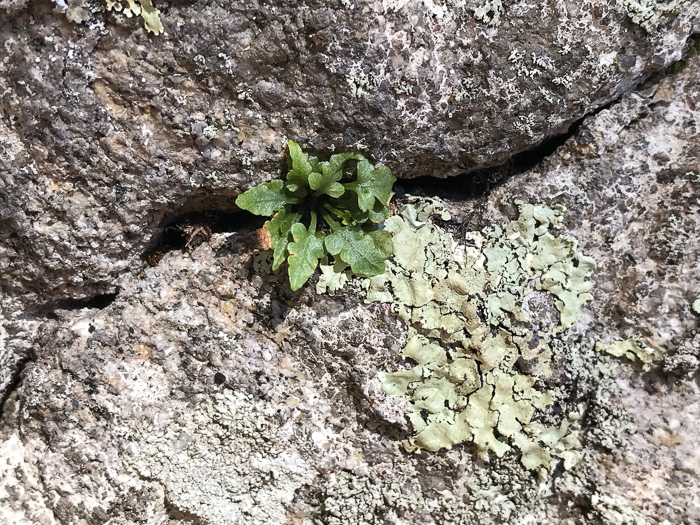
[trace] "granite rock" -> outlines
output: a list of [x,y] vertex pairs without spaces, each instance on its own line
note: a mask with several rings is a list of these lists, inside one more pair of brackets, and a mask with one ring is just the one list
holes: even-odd
[[233,197],[260,181],[278,176],[283,147],[288,137],[319,151],[358,149],[393,168],[398,177],[449,176],[497,165],[557,134],[587,114],[611,102],[652,74],[680,58],[686,40],[699,27],[697,1],[647,2],[641,14],[635,2],[557,2],[544,6],[522,2],[394,1],[293,2],[279,1],[157,3],[166,29],[158,38],[144,31],[138,20],[107,12],[99,0],[49,1],[1,3],[0,38],[4,52],[0,68],[0,174],[0,282],[5,290],[38,309],[64,299],[82,299],[115,292],[141,256],[173,219],[191,211],[234,210]]
[[[167,34],[150,38],[136,22],[103,14],[99,2],[67,2],[84,10],[77,23],[56,3],[3,2],[0,29],[6,54],[0,61],[0,291],[0,389],[4,394],[0,422],[0,522],[23,524],[294,524],[650,523],[696,524],[700,462],[695,445],[700,428],[700,317],[691,305],[700,298],[700,61],[691,49],[677,65],[641,84],[646,76],[677,58],[693,25],[695,2],[674,11],[670,3],[568,4],[569,34],[558,23],[543,24],[561,6],[540,8],[509,2],[448,3],[342,2],[331,9],[309,3],[258,3],[226,9],[216,2],[158,4]],[[388,398],[381,390],[382,374],[400,369],[407,328],[384,304],[364,304],[360,287],[318,296],[312,284],[292,293],[283,274],[265,273],[266,259],[250,243],[257,223],[233,212],[232,198],[250,185],[276,175],[285,136],[317,148],[366,148],[402,176],[464,174],[445,182],[424,179],[399,186],[397,206],[408,192],[436,199],[453,218],[433,221],[463,244],[466,234],[516,217],[516,200],[566,207],[563,227],[596,262],[591,301],[583,305],[576,328],[553,341],[554,373],[539,386],[552,392],[555,404],[536,414],[536,423],[557,424],[567,412],[579,411],[578,464],[540,480],[511,453],[484,463],[470,444],[436,452],[409,453],[400,443],[411,435],[404,398]],[[475,199],[473,170],[506,161],[592,111],[567,141],[525,173],[515,173]],[[188,213],[206,211],[195,220],[217,224],[213,235],[186,249],[164,241],[181,235],[166,225]],[[557,67],[581,68],[568,85],[551,82],[554,71],[533,62],[549,44],[573,45]],[[631,339],[652,352],[647,365],[601,353],[596,344]],[[532,112],[562,119],[550,127],[512,128]],[[477,87],[496,86],[489,73],[512,80],[489,105]],[[550,106],[532,93],[563,88]],[[399,70],[413,90],[390,83]],[[481,59],[467,67],[458,49]],[[607,71],[594,67],[612,49]],[[157,248],[157,256],[144,261],[143,252]],[[519,67],[542,69],[529,76]]]

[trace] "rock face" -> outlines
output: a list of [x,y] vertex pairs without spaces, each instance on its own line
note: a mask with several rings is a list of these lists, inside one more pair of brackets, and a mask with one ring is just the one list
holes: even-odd
[[0,70],[2,158],[0,203],[3,247],[0,262],[3,287],[34,305],[114,293],[122,274],[129,271],[171,218],[187,212],[233,208],[232,197],[263,179],[278,176],[282,149],[287,137],[316,149],[364,149],[376,160],[389,164],[399,177],[448,176],[496,165],[564,130],[585,114],[608,103],[654,72],[679,58],[686,38],[698,26],[698,3],[688,0],[652,5],[640,16],[634,2],[536,4],[492,2],[341,2],[330,8],[327,2],[220,2],[161,5],[166,33],[156,38],[139,28],[139,22],[105,13],[100,1],[73,1],[61,13],[63,2],[4,2],[10,13],[0,25],[4,51]]
[[[697,2],[527,5],[519,2],[314,2],[158,3],[166,34],[150,37],[136,22],[105,14],[101,2],[2,2],[0,29],[5,53],[0,60],[0,389],[6,393],[0,423],[0,521],[4,523],[245,524],[698,523],[700,461],[694,444],[700,429],[700,315],[692,306],[700,294],[700,60],[692,55],[634,90],[646,76],[679,58],[686,36],[697,30]],[[463,439],[451,449],[410,453],[417,419],[407,420],[417,400],[383,392],[382,376],[416,364],[401,358],[410,330],[428,329],[419,320],[406,323],[391,302],[366,304],[367,286],[353,279],[333,295],[317,294],[312,283],[294,294],[282,275],[266,273],[266,259],[249,244],[254,222],[217,214],[215,233],[186,249],[157,252],[147,263],[141,256],[163,236],[180,237],[165,225],[189,212],[232,211],[235,194],[277,174],[287,136],[319,150],[363,148],[401,177],[454,175],[502,163],[614,99],[615,103],[584,120],[571,138],[531,170],[515,175],[479,198],[461,199],[455,189],[469,184],[469,173],[446,183],[412,183],[411,190],[451,214],[415,218],[454,240],[454,251],[475,249],[478,232],[518,218],[516,201],[566,208],[559,232],[578,239],[578,251],[593,257],[592,300],[584,303],[573,328],[546,335],[548,372],[538,373],[544,354],[498,366],[503,374],[518,369],[552,403],[542,403],[530,420],[511,418],[560,461],[537,473],[521,445],[500,455]],[[560,320],[555,301],[533,293],[530,328]],[[510,417],[486,402],[485,419]],[[398,187],[397,212],[412,201]],[[621,358],[608,355],[606,344],[625,349]],[[485,382],[485,358],[478,358],[477,374]],[[493,438],[508,444],[510,437],[497,431]]]

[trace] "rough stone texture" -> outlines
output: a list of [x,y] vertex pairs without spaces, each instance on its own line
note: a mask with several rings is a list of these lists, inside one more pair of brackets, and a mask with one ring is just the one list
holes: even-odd
[[[0,56],[0,286],[0,389],[7,390],[24,362],[21,380],[4,401],[0,429],[0,523],[227,524],[440,523],[689,524],[698,523],[700,460],[695,444],[700,430],[700,318],[690,307],[700,294],[700,60],[695,57],[586,120],[573,138],[531,171],[517,175],[478,199],[459,200],[453,191],[471,180],[458,178],[443,195],[453,220],[442,225],[461,243],[464,233],[515,216],[514,199],[568,206],[564,227],[597,262],[592,302],[583,307],[576,330],[555,349],[556,373],[546,386],[554,392],[557,411],[583,405],[579,466],[557,472],[542,485],[511,454],[484,464],[469,445],[435,453],[410,454],[397,444],[411,434],[409,425],[390,416],[406,408],[402,398],[386,399],[380,388],[380,373],[397,370],[407,328],[382,305],[365,305],[354,292],[318,297],[313,286],[291,293],[281,276],[268,276],[247,242],[253,226],[234,228],[189,251],[169,251],[154,268],[138,258],[168,220],[186,211],[230,208],[230,198],[251,183],[274,174],[284,135],[321,148],[364,140],[375,158],[402,165],[405,176],[488,166],[479,156],[490,150],[496,163],[542,138],[502,128],[530,113],[555,111],[540,100],[514,95],[511,104],[463,98],[462,124],[473,109],[481,112],[478,138],[472,126],[451,128],[439,105],[443,84],[430,85],[425,72],[456,58],[436,43],[439,22],[451,41],[463,29],[465,50],[478,50],[487,70],[511,79],[524,94],[547,74],[517,77],[517,58],[508,60],[513,42],[528,46],[550,42],[540,22],[561,5],[488,2],[492,9],[476,21],[467,5],[450,4],[465,28],[423,14],[443,4],[386,2],[384,21],[373,15],[381,4],[342,3],[331,11],[258,4],[258,21],[242,5],[233,17],[214,3],[176,3],[163,7],[164,39],[151,39],[133,24],[92,14],[98,3],[84,2],[87,20],[75,25],[46,2],[37,2],[29,15],[22,2],[0,2],[11,15],[0,22],[5,54]],[[636,58],[634,68],[620,59],[611,77],[580,76],[562,93],[561,118],[568,122],[630,87],[635,81],[678,55],[695,4],[656,20],[633,12],[643,29],[624,17],[626,3],[569,5],[572,45],[586,39]],[[401,94],[383,76],[358,99],[348,94],[350,65],[337,63],[343,53],[357,53],[358,72],[387,62],[377,22],[392,35],[405,30],[408,48],[395,50],[393,69],[415,79],[415,92]],[[654,349],[651,369],[596,352],[595,341],[611,342],[632,337]],[[405,115],[391,104],[411,102],[412,127],[395,128]],[[335,100],[338,110],[320,114],[310,96]],[[601,57],[579,56],[592,76]],[[338,31],[362,20],[369,34]],[[75,301],[118,289],[119,294],[101,301]],[[559,416],[554,410],[537,415],[544,423]],[[589,8],[603,25],[586,23]],[[323,25],[323,13],[344,18]],[[423,38],[424,61],[413,60]],[[463,70],[446,83],[466,78]]]
[[699,60],[695,58],[690,69],[657,85],[653,84],[626,97],[612,108],[585,122],[575,137],[537,168],[495,190],[487,199],[493,205],[482,210],[482,221],[491,222],[513,213],[513,206],[500,204],[503,198],[564,204],[570,212],[565,217],[566,230],[580,240],[581,250],[598,260],[591,317],[583,322],[583,330],[599,330],[607,339],[617,335],[640,338],[657,351],[657,357],[670,370],[693,372],[699,366],[691,351],[681,356],[683,347],[697,346],[696,333],[698,317],[690,307],[700,293],[700,268],[696,246],[696,232],[700,231],[700,144],[696,139],[699,129],[697,80],[692,71]]
[[[700,358],[700,317],[690,306],[700,295],[700,249],[697,238],[700,225],[700,97],[696,58],[678,75],[625,97],[621,102],[584,123],[577,136],[535,170],[500,187],[489,196],[480,220],[491,221],[513,212],[499,203],[504,196],[566,205],[570,211],[565,220],[567,229],[581,241],[581,249],[599,261],[592,292],[595,299],[580,318],[579,331],[607,342],[632,337],[646,343],[653,351],[655,370],[645,375],[627,370],[617,378],[620,404],[639,429],[624,446],[615,449],[610,457],[599,459],[606,480],[599,480],[598,491],[611,494],[653,523],[696,523],[700,518],[697,502],[700,497],[695,481],[700,471],[700,461],[695,438],[699,431],[700,392],[697,386]],[[610,518],[610,522],[635,523],[630,519]]]
[[14,380],[21,365],[29,359],[36,357],[34,341],[39,323],[36,319],[26,316],[22,309],[20,301],[0,295],[0,400],[4,397]]
[[324,1],[160,2],[166,34],[156,39],[132,20],[105,13],[100,1],[75,1],[62,13],[61,2],[4,2],[0,7],[8,12],[0,23],[3,57],[0,63],[0,172],[1,286],[34,305],[112,293],[170,218],[192,210],[232,209],[234,196],[263,179],[278,175],[282,147],[287,137],[319,150],[364,148],[375,160],[388,163],[400,178],[424,175],[448,176],[497,164],[557,133],[680,57],[687,36],[697,30],[699,5],[691,0],[671,1],[672,10],[658,9],[653,32],[635,23],[625,2],[542,2],[374,1],[328,3]]
[[[699,317],[690,311],[691,300],[699,296],[697,247],[699,178],[699,60],[693,59],[683,71],[636,93],[585,122],[579,133],[537,169],[511,179],[480,200],[446,202],[455,219],[448,226],[454,234],[511,216],[513,198],[569,206],[566,228],[598,262],[593,302],[584,307],[576,333],[558,351],[561,373],[551,384],[564,404],[584,402],[582,463],[541,485],[511,455],[484,465],[467,446],[437,453],[409,454],[393,444],[410,432],[405,426],[388,424],[379,405],[378,372],[395,369],[406,328],[380,305],[362,305],[354,295],[317,296],[311,287],[292,294],[279,278],[254,272],[262,260],[245,245],[250,230],[217,235],[191,252],[169,251],[156,267],[144,266],[124,283],[119,297],[104,309],[58,310],[36,330],[40,355],[26,367],[22,383],[4,408],[3,445],[11,457],[3,467],[4,516],[26,523],[102,523],[109,517],[116,523],[513,523],[519,520],[558,523],[695,523],[700,517],[692,503],[700,496],[695,482],[700,470],[694,439],[700,429],[696,333]],[[593,349],[593,339],[610,340],[638,336],[656,351],[653,369],[647,373],[625,361],[611,360]]]

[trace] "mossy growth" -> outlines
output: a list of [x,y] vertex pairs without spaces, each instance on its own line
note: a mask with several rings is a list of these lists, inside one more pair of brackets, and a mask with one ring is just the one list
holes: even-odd
[[[394,258],[387,263],[387,272],[364,281],[367,301],[390,303],[392,310],[408,324],[408,341],[402,353],[414,366],[384,376],[383,389],[389,395],[406,397],[415,434],[403,444],[408,449],[440,450],[465,442],[474,442],[481,457],[487,461],[490,453],[500,457],[514,447],[521,452],[521,462],[544,478],[560,459],[567,468],[577,463],[578,415],[572,412],[555,428],[548,428],[532,420],[534,415],[552,404],[553,395],[537,383],[552,374],[552,342],[575,324],[580,307],[591,298],[589,277],[595,268],[594,260],[577,252],[577,241],[568,235],[555,236],[554,230],[562,226],[563,207],[548,208],[516,201],[521,214],[517,220],[466,234],[463,245],[455,242],[451,235],[430,222],[430,215],[440,214],[443,220],[450,218],[435,202],[415,199],[402,207],[396,215],[387,219],[384,227],[394,235]],[[343,277],[326,268],[318,291],[327,290],[329,281],[341,286]]]

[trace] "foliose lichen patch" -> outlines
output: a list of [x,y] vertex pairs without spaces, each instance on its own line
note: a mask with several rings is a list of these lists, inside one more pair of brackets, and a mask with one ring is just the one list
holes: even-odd
[[[160,11],[153,6],[151,0],[106,0],[107,10],[110,11],[121,12],[129,18],[133,16],[140,16],[144,21],[144,26],[146,30],[158,35],[163,33],[164,29],[159,17]],[[123,3],[127,4],[125,7]]]
[[693,8],[693,0],[666,0],[662,1],[652,0],[623,0],[623,4],[631,20],[649,33],[655,33],[661,25],[675,15],[677,16],[681,11]]
[[[536,412],[552,404],[552,394],[536,385],[537,379],[551,376],[552,352],[550,342],[576,323],[577,311],[591,298],[589,277],[596,266],[591,258],[577,252],[577,241],[568,235],[555,235],[553,231],[561,226],[563,208],[551,208],[518,202],[520,218],[503,225],[494,225],[481,232],[466,233],[464,244],[457,244],[450,234],[429,221],[430,215],[439,214],[443,220],[450,218],[434,201],[413,199],[386,221],[386,228],[394,235],[395,255],[386,273],[363,281],[367,300],[391,304],[392,310],[408,324],[408,340],[402,355],[415,363],[413,367],[384,375],[383,390],[391,396],[405,396],[410,407],[409,418],[416,434],[405,442],[406,448],[435,451],[465,442],[473,442],[483,460],[492,453],[500,457],[514,447],[520,451],[522,464],[544,476],[560,458],[569,466],[576,464],[578,414],[572,412],[554,429],[532,421]],[[342,277],[331,277],[332,269],[327,268],[319,291],[342,283]],[[558,316],[545,315],[547,296],[552,297]]]
[[628,339],[614,342],[610,344],[606,344],[599,341],[596,344],[596,350],[604,352],[617,357],[625,357],[631,361],[640,360],[643,364],[644,369],[649,370],[652,359],[653,349],[645,346],[641,346],[633,337]]

